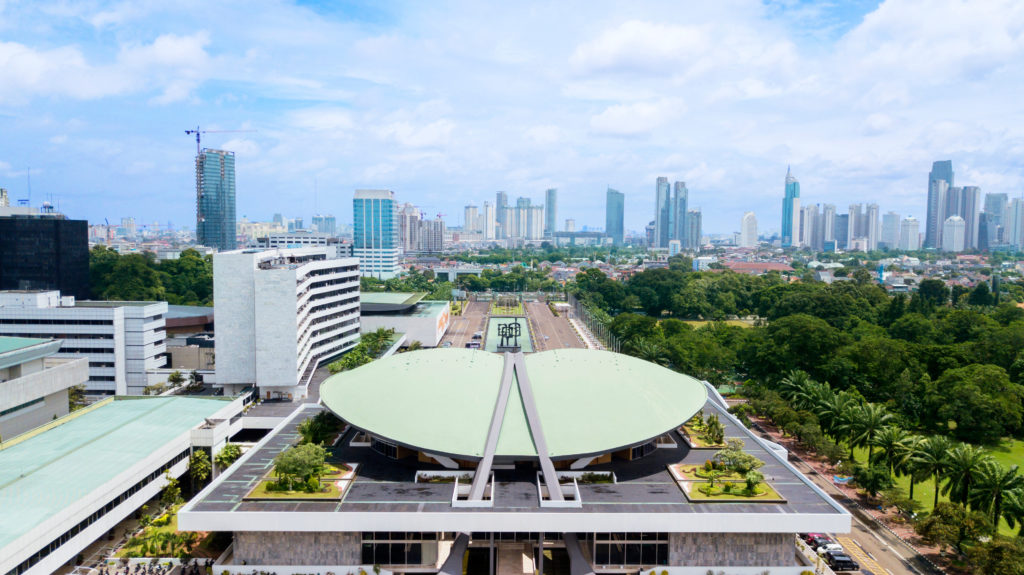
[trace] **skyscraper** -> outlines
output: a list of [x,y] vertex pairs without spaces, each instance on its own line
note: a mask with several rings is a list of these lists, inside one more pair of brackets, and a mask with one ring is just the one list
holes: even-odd
[[198,243],[222,251],[236,249],[236,209],[235,158],[233,152],[211,149],[203,149],[196,159],[197,221],[196,230]]
[[478,221],[478,207],[475,205],[467,205],[464,209],[464,217],[463,230],[466,232],[472,232],[479,231],[477,227]]
[[879,247],[890,249],[896,249],[900,246],[901,226],[901,218],[899,213],[890,211],[882,216],[882,232]]
[[673,197],[672,199],[674,208],[672,222],[671,238],[680,240],[683,248],[692,248],[693,246],[688,244],[689,235],[688,232],[688,190],[684,181],[675,181],[673,187]]
[[834,221],[834,238],[838,249],[846,249],[849,245],[849,238],[850,218],[849,214],[836,214]]
[[820,248],[814,246],[815,227],[817,223],[818,215],[818,209],[817,205],[811,204],[800,209],[800,217],[798,229],[797,240],[792,244],[802,247],[807,247],[816,250]]
[[606,193],[606,220],[605,231],[612,240],[613,244],[618,246],[623,244],[624,240],[624,194],[609,187]]
[[314,215],[312,218],[312,227],[318,232],[328,234],[332,236],[336,235],[336,218],[332,215]]
[[951,160],[934,162],[928,181],[927,215],[926,213],[924,248],[939,248],[941,244],[942,227],[944,222],[943,214],[945,210],[944,201],[948,189],[954,186],[954,174]]
[[508,213],[506,209],[508,206],[508,194],[503,191],[497,191],[496,196],[495,210],[496,218],[496,238],[507,238],[511,237],[509,226],[507,219]]
[[782,243],[782,247],[790,247],[799,242],[799,237],[800,199],[799,201],[800,189],[798,180],[791,174],[791,170],[787,167],[787,173],[785,181],[785,193],[783,203],[782,228],[781,237]]
[[543,205],[529,205],[526,210],[526,233],[524,237],[529,240],[541,240],[544,236],[544,215],[545,211]]
[[546,190],[545,196],[544,215],[544,237],[552,237],[557,228],[557,189],[552,188]]
[[689,210],[687,213],[688,227],[687,225],[689,235],[686,243],[692,251],[699,251],[701,246],[702,230],[702,216],[701,212],[698,208],[697,210]]
[[824,242],[836,240],[836,206],[832,204],[824,204],[822,207],[822,241]]
[[1004,219],[1006,227],[1005,236],[1006,242],[1017,249],[1024,248],[1024,198],[1014,198],[1011,202]]
[[445,223],[441,218],[436,219],[420,221],[419,245],[418,248],[420,252],[435,253],[442,252],[444,247]]
[[749,211],[744,213],[741,219],[740,234],[739,243],[740,247],[756,247],[758,244],[757,220],[754,212]]
[[420,231],[419,223],[422,218],[420,209],[410,203],[405,203],[398,207],[397,212],[399,245],[403,251],[407,253],[418,250],[420,243],[419,235]]
[[388,279],[396,276],[399,271],[398,255],[400,250],[397,212],[398,208],[393,192],[389,190],[356,190],[353,202],[354,225],[353,230],[353,255],[360,260],[360,271],[362,275]]
[[958,215],[965,220],[965,244],[964,249],[978,249],[979,222],[979,213],[981,205],[981,192],[979,187],[975,186],[965,186],[961,189],[960,200],[960,208]]
[[671,216],[673,209],[669,184],[667,177],[658,177],[656,181],[655,231],[655,242],[653,247],[667,248],[671,233]]
[[482,229],[485,240],[492,240],[496,238],[496,213],[493,205],[486,200],[483,205],[482,224]]
[[919,250],[921,246],[920,237],[920,225],[918,220],[912,216],[902,220],[901,227],[899,245],[900,250],[910,251]]
[[943,238],[942,250],[948,252],[962,252],[965,248],[965,224],[964,219],[959,216],[951,216],[944,221],[942,238]]
[[[0,290],[59,290],[62,295],[73,296],[80,299],[88,299],[90,293],[89,266],[88,222],[84,220],[70,220],[59,214],[16,215],[0,218]],[[75,332],[71,331],[70,336],[73,340]]]
[[1006,193],[987,193],[985,196],[984,207],[984,211],[990,215],[990,221],[995,227],[995,237],[996,243],[1004,243],[1007,241],[1005,231],[1006,227],[1006,214],[1008,207],[1008,197]]

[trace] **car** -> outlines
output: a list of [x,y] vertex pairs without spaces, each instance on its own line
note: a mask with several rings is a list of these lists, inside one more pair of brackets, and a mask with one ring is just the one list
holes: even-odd
[[483,335],[483,333],[482,331],[478,331],[473,334],[472,339],[482,339]]
[[856,571],[860,570],[859,564],[843,552],[833,551],[829,551],[825,553],[824,557],[830,568],[834,571],[840,572],[847,571]]
[[450,341],[446,341],[448,342],[444,342],[441,347],[444,348],[448,348],[452,347],[452,342]]
[[472,341],[465,344],[465,347],[471,349],[480,349],[481,345],[480,346],[480,342],[474,341]]
[[820,555],[824,555],[826,552],[833,551],[843,552],[844,550],[842,546],[838,543],[832,542],[834,543],[828,543],[818,547],[815,551]]
[[813,551],[823,546],[836,542],[833,539],[825,535],[819,535],[808,541],[808,545]]

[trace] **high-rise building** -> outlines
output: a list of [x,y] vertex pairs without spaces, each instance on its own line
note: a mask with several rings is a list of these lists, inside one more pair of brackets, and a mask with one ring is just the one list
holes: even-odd
[[673,185],[673,196],[672,201],[674,208],[672,220],[672,225],[671,238],[680,240],[683,248],[692,248],[693,246],[688,244],[688,190],[684,181],[676,181]]
[[960,252],[965,250],[965,224],[964,219],[959,216],[951,216],[944,221],[942,235],[943,241],[942,250],[949,252]]
[[219,250],[232,250],[237,247],[236,236],[236,206],[235,157],[233,152],[213,149],[203,149],[196,159],[197,221],[196,230],[198,243]]
[[[576,232],[575,220],[571,218],[565,220],[565,230],[563,231],[570,232]],[[607,205],[606,207],[606,220],[607,218]]]
[[994,219],[994,223],[998,226],[1005,226],[1004,219],[1008,206],[1008,195],[1005,193],[986,193],[984,201],[984,211],[992,215]]
[[700,209],[688,210],[687,215],[688,223],[687,227],[689,235],[686,244],[692,251],[700,251],[702,235],[702,215]]
[[529,240],[541,240],[544,236],[544,218],[545,210],[543,205],[531,205],[526,208],[526,233],[525,238]]
[[847,246],[852,246],[855,239],[863,239],[862,245],[866,246],[866,251],[877,249],[880,234],[879,211],[877,204],[851,204],[849,210],[849,221],[847,233]]
[[[246,387],[257,385],[263,398],[299,399],[305,397],[308,385],[317,367],[357,345],[359,337],[359,272],[357,259],[351,258],[332,258],[334,251],[327,247],[308,247],[296,249],[240,250],[213,255],[214,297],[225,321],[218,322],[215,342],[217,385],[225,389],[225,395],[233,395]],[[357,213],[381,208],[383,204],[372,204],[377,198],[362,197],[356,200],[367,204],[357,207]],[[356,228],[366,230],[368,224],[356,219]]]
[[335,216],[331,215],[314,215],[312,218],[312,225],[315,231],[324,234],[332,236],[336,235],[337,229]]
[[494,206],[489,201],[485,201],[483,205],[483,210],[481,222],[483,235],[485,240],[491,240],[496,239],[496,214]]
[[879,247],[889,249],[896,249],[900,246],[901,228],[901,217],[899,213],[890,211],[882,216],[882,224],[881,239],[879,243]]
[[544,237],[552,237],[557,228],[557,188],[546,189],[545,197],[544,214],[544,228],[543,233]]
[[445,225],[444,221],[440,218],[431,220],[424,220],[420,222],[420,231],[419,236],[420,240],[419,247],[419,251],[430,253],[439,253],[443,251],[444,247]]
[[822,240],[823,242],[836,240],[836,231],[835,233],[836,206],[832,204],[824,204],[822,207],[821,219],[822,225]]
[[754,212],[749,211],[744,213],[741,219],[740,234],[739,243],[740,247],[756,247],[758,244],[757,220]]
[[510,225],[508,219],[509,212],[507,211],[508,205],[508,194],[503,191],[497,191],[496,196],[495,210],[496,218],[496,238],[507,238],[511,237]]
[[964,186],[961,191],[960,198],[960,209],[958,215],[965,220],[965,250],[974,249],[978,249],[979,221],[978,215],[981,207],[981,192],[979,187],[975,186]]
[[398,209],[393,192],[389,190],[356,190],[353,201],[354,224],[353,229],[353,255],[359,259],[360,274],[385,279],[395,277],[399,272],[399,263],[398,258],[401,247],[399,240]]
[[849,238],[850,218],[849,214],[837,214],[834,219],[834,238],[837,249],[845,249],[849,247]]
[[656,247],[655,243],[656,239],[656,226],[655,221],[652,220],[645,226],[644,231],[644,237],[645,245],[649,247]]
[[71,295],[86,300],[90,295],[89,270],[88,222],[84,220],[70,220],[59,214],[41,214],[0,217],[0,290],[59,290],[65,295]]
[[136,237],[137,230],[136,225],[135,219],[132,217],[121,217],[121,223],[120,230],[118,230],[122,232],[122,235],[132,238]]
[[987,212],[981,212],[978,216],[978,234],[977,249],[980,251],[989,251],[995,246],[999,244],[998,235],[1000,228],[995,222],[995,217],[991,214]]
[[918,250],[921,248],[920,227],[919,221],[913,217],[909,217],[901,221],[901,227],[899,245],[899,250],[910,251]]
[[464,217],[463,230],[466,232],[473,232],[480,231],[477,226],[478,224],[478,207],[475,205],[467,205],[464,209]]
[[782,230],[781,235],[782,247],[789,247],[799,243],[800,198],[800,189],[798,180],[792,175],[791,171],[788,167],[785,182],[785,192],[783,201]]
[[671,237],[671,217],[674,207],[672,202],[671,193],[667,177],[658,177],[656,181],[655,231],[655,240],[654,247],[664,248],[668,248],[668,241]]
[[624,241],[624,194],[609,187],[606,192],[606,212],[605,233],[611,238],[614,245],[623,245]]
[[797,241],[794,241],[794,245],[810,248],[816,250],[821,249],[814,245],[815,228],[818,220],[818,205],[811,204],[807,206],[802,207],[800,211],[800,218],[798,230]]
[[934,162],[928,181],[927,215],[926,213],[924,248],[938,248],[942,246],[941,238],[945,208],[944,204],[947,191],[954,186],[954,174],[951,160]]
[[1011,202],[1004,219],[1006,228],[1005,235],[1005,242],[1018,249],[1024,248],[1024,198],[1014,198]]
[[410,203],[405,203],[400,206],[397,213],[399,233],[399,245],[404,252],[412,252],[417,250],[420,243],[419,232],[420,234],[420,222],[423,217],[419,208]]

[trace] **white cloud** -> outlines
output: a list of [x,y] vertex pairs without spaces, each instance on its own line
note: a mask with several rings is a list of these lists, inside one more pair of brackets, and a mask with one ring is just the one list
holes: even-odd
[[621,136],[636,136],[648,134],[660,128],[667,128],[666,124],[678,118],[685,112],[686,108],[681,99],[665,99],[657,101],[612,105],[590,119],[590,125],[593,132],[599,134]]
[[402,146],[416,148],[442,146],[449,143],[455,124],[447,119],[441,119],[422,125],[418,125],[407,122],[395,122],[382,126],[378,131],[378,135],[382,138],[393,141]]

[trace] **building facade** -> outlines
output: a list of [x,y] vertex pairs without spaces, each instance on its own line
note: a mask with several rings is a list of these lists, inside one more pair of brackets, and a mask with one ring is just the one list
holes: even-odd
[[58,352],[62,342],[58,340],[0,337],[0,438],[6,440],[68,414],[69,409],[68,388],[86,383],[89,376],[88,358],[62,359],[51,357]]
[[900,244],[901,230],[901,217],[899,213],[890,211],[882,216],[882,220],[881,239],[878,247],[890,249],[897,249]]
[[546,190],[545,194],[544,217],[544,237],[551,237],[557,229],[557,189],[551,188]]
[[910,251],[921,249],[920,228],[919,221],[913,217],[909,217],[901,221],[901,226],[899,246],[899,250]]
[[216,384],[232,394],[250,386],[256,386],[264,398],[301,398],[306,396],[308,384],[316,368],[355,346],[358,341],[359,325],[359,261],[354,258],[335,259],[326,247],[255,251],[241,250],[214,254],[214,298],[217,303],[216,345]]
[[236,204],[235,157],[233,152],[213,149],[204,149],[196,158],[197,218],[196,229],[197,243],[220,250],[232,250],[237,247],[236,234]]
[[744,213],[741,221],[739,243],[740,247],[756,247],[758,243],[757,219],[754,213],[749,211]]
[[966,230],[964,219],[959,216],[954,215],[946,219],[943,225],[942,240],[942,250],[948,252],[961,252],[965,250]]
[[391,190],[356,190],[353,202],[354,223],[353,248],[353,256],[359,259],[360,274],[381,279],[389,279],[398,275],[400,246],[399,241],[398,206]]
[[782,229],[781,233],[782,247],[790,247],[798,243],[799,221],[800,213],[800,188],[798,180],[792,174],[790,168],[787,168],[782,213]]
[[166,302],[79,301],[70,296],[64,298],[58,291],[0,292],[0,335],[23,337],[60,339],[63,343],[54,358],[89,357],[89,380],[85,383],[89,395],[142,395],[145,387],[152,383],[149,372],[164,366],[166,348],[165,319],[168,309]]
[[[606,211],[605,232],[611,238],[614,245],[621,246],[624,242],[624,194],[609,187],[606,192]],[[567,220],[567,227],[566,231],[570,232],[575,231],[575,220]],[[572,222],[572,229],[568,229],[569,222]]]
[[89,264],[88,223],[84,220],[69,220],[58,214],[45,214],[41,214],[0,217],[0,290],[57,290],[77,298],[87,299],[90,295],[89,282]]

